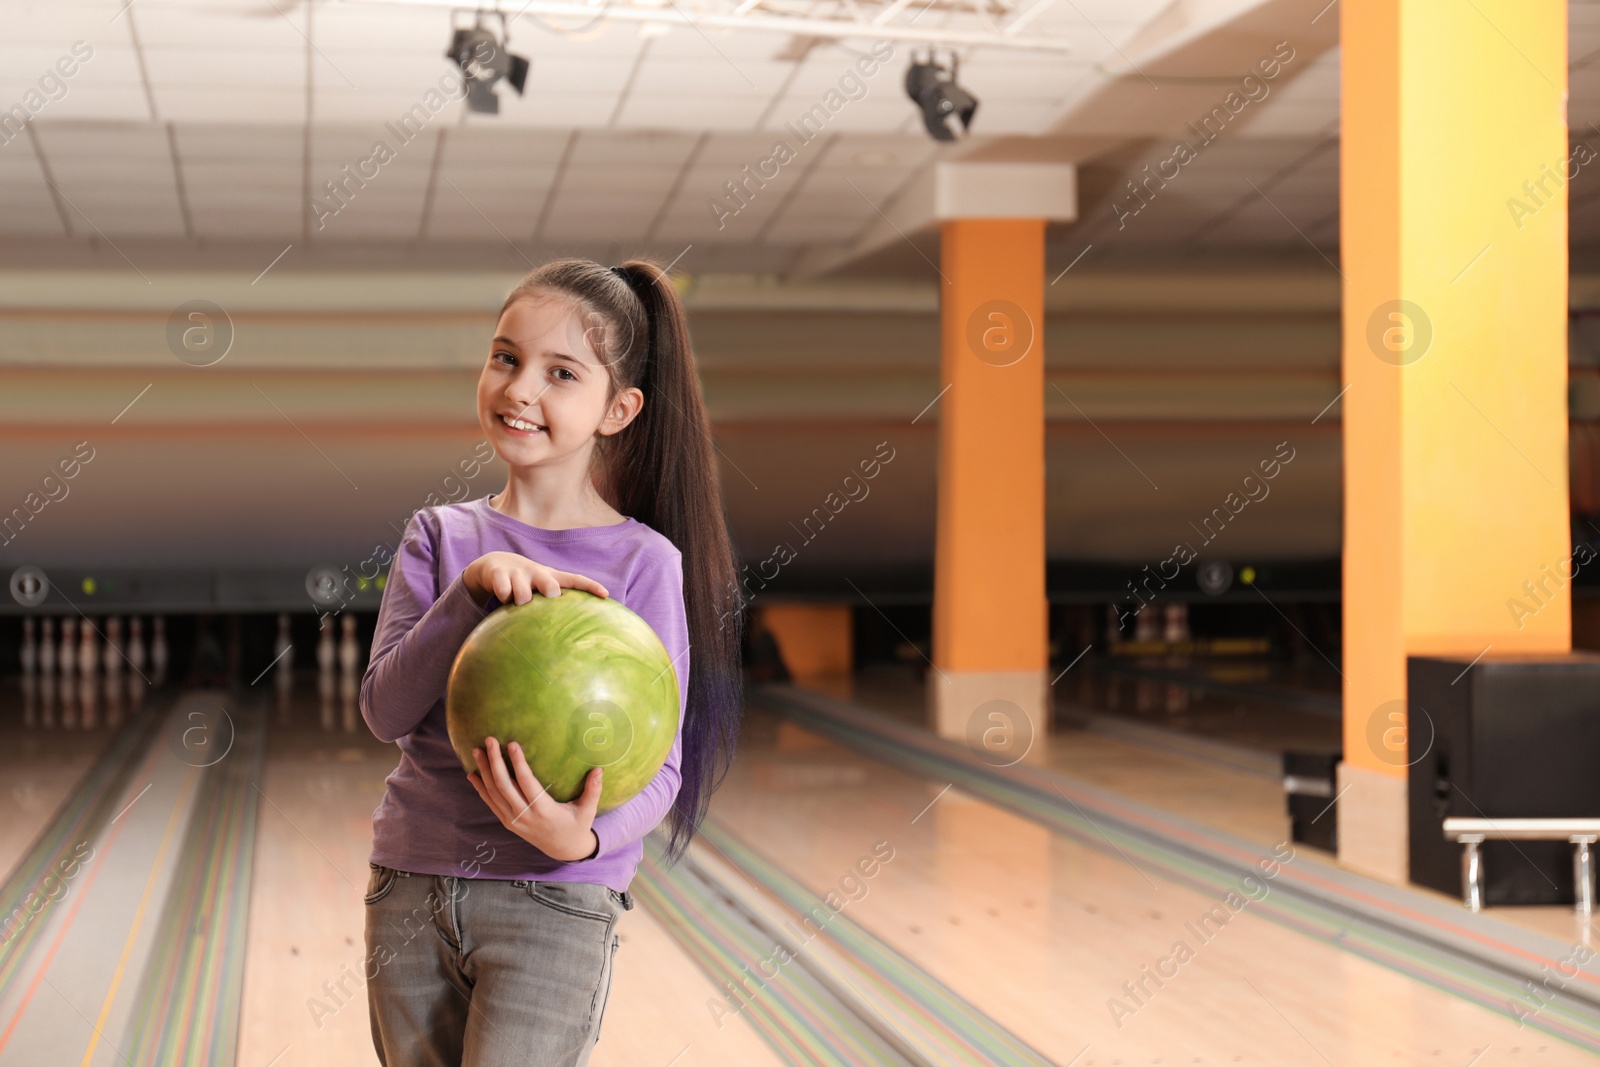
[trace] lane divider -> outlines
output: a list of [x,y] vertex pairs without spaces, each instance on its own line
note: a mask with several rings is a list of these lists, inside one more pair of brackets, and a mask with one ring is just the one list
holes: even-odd
[[[1252,910],[1292,929],[1375,962],[1587,1050],[1600,1052],[1600,969],[1592,962],[1580,968],[1569,960],[1572,945],[1304,856],[1279,866],[1270,895],[1251,906]],[[749,701],[866,755],[922,777],[957,785],[966,792],[1023,816],[1095,850],[1139,859],[1137,866],[1217,899],[1237,890],[1242,878],[1279,859],[1254,843],[1186,821],[1061,774],[1023,765],[995,768],[964,747],[857,705],[789,686],[768,685],[750,692]],[[1569,979],[1553,991],[1544,980],[1554,973]],[[1543,991],[1538,1005],[1528,1000],[1529,982]]]

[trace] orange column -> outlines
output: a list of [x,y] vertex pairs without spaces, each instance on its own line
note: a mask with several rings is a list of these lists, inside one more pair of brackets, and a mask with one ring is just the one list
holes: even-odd
[[1341,174],[1345,500],[1344,579],[1344,757],[1339,786],[1340,856],[1348,865],[1398,881],[1406,875],[1406,656],[1563,651],[1570,647],[1570,613],[1566,387],[1567,251],[1566,5],[1497,0],[1346,0],[1340,5],[1342,53]]
[[941,399],[932,672],[928,675],[932,724],[940,736],[964,738],[1002,753],[1021,752],[1047,728],[1047,611],[1045,581],[1044,387],[1043,316],[1045,221],[1041,219],[958,219],[941,225]]

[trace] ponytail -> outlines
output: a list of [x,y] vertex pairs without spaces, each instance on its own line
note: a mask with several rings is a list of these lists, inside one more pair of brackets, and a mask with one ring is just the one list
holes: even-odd
[[612,507],[663,534],[682,554],[685,608],[691,653],[680,769],[682,783],[669,817],[669,862],[685,851],[732,759],[742,708],[741,658],[742,625],[736,563],[724,515],[709,423],[690,345],[686,312],[666,271],[653,263],[634,259],[611,269],[587,260],[559,260],[533,271],[514,288],[505,304],[543,293],[558,292],[577,303],[585,324],[584,337],[612,374],[613,392],[636,386],[645,396],[644,408],[627,428],[598,442],[596,485]]

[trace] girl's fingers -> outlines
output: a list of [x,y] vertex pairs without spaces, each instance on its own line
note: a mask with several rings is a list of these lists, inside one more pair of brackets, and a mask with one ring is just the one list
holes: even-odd
[[538,567],[534,574],[534,582],[544,597],[560,597],[562,583],[557,578],[558,573],[548,568]]
[[527,575],[519,569],[512,578],[513,591],[516,598],[515,603],[524,604],[530,601],[533,595],[533,589]]
[[577,799],[576,804],[579,813],[592,821],[597,809],[601,795],[603,783],[603,768],[596,767],[589,772],[585,780],[583,791]]
[[560,584],[564,587],[577,589],[588,592],[600,597],[608,597],[608,591],[597,581],[588,577],[568,572],[557,571],[553,573],[560,579]]
[[512,598],[513,590],[510,574],[504,569],[496,568],[491,571],[489,583],[497,600],[504,604],[513,602]]
[[519,743],[513,741],[509,748],[512,768],[517,782],[525,796],[532,798],[531,804],[536,809],[549,800],[548,793],[532,772],[527,762],[523,749]]
[[526,801],[511,778],[502,755],[498,742],[494,737],[487,738],[490,773],[507,809],[514,813],[519,812],[526,806]]

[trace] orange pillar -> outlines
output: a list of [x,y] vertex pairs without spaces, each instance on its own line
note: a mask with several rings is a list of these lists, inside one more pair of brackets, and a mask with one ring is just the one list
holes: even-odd
[[1406,875],[1406,656],[1561,652],[1571,647],[1566,391],[1567,249],[1566,5],[1499,0],[1345,0],[1340,6],[1342,52],[1341,181],[1345,498],[1344,581],[1344,756],[1339,785],[1339,856],[1347,865],[1398,881]]
[[933,615],[933,670],[929,674],[930,717],[937,734],[982,745],[1000,760],[1023,751],[1047,729],[1047,612],[1045,578],[1044,381],[1043,368],[1044,219],[967,218],[943,222],[941,248],[941,387],[934,610]]

